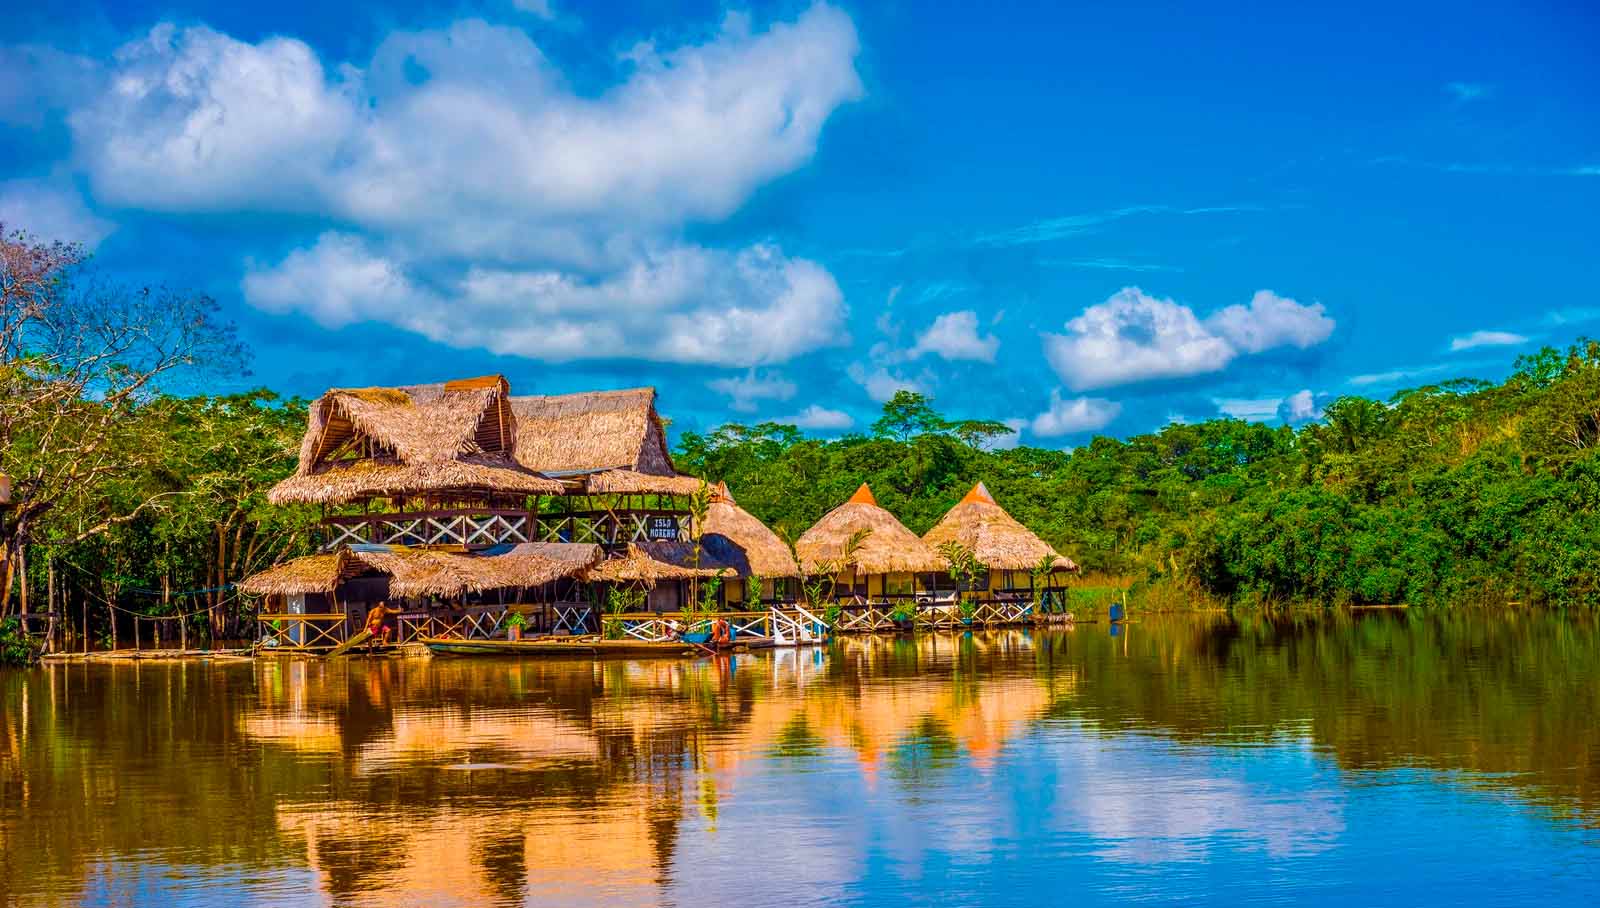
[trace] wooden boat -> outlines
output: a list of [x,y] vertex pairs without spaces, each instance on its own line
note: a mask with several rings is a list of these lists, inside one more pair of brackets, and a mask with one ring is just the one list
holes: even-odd
[[434,655],[456,656],[621,657],[651,657],[695,656],[773,646],[772,639],[764,637],[744,637],[727,644],[702,644],[680,641],[649,641],[630,639],[603,639],[593,636],[567,638],[553,637],[520,640],[490,639],[425,638],[420,641]]
[[432,654],[449,656],[596,657],[617,656],[622,657],[695,655],[704,652],[700,648],[681,642],[654,642],[634,640],[606,640],[595,637],[547,638],[517,640],[491,639],[424,638],[420,640]]

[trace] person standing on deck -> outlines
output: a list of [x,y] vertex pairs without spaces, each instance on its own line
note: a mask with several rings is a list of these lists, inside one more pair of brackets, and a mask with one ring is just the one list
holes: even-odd
[[366,615],[365,629],[371,636],[369,643],[369,653],[379,644],[387,645],[393,629],[387,619],[398,611],[388,607],[386,601],[379,601]]

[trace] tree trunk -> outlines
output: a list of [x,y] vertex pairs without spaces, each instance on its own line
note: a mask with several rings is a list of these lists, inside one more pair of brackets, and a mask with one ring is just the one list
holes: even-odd
[[[29,613],[29,596],[26,555],[27,551],[25,544],[18,551],[18,572],[20,576],[20,614],[26,619]],[[24,630],[28,626],[25,619],[23,624]]]

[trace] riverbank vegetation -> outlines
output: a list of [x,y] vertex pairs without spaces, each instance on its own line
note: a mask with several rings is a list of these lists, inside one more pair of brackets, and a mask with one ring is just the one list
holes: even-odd
[[[728,425],[708,434],[684,433],[675,454],[680,468],[730,483],[743,506],[773,526],[804,529],[867,480],[882,503],[915,532],[924,532],[980,478],[1011,513],[1090,572],[1133,582],[1130,595],[1147,603],[1226,605],[1269,603],[1374,604],[1524,603],[1561,606],[1599,606],[1600,494],[1600,343],[1584,340],[1562,352],[1549,348],[1517,360],[1514,372],[1500,384],[1463,378],[1408,390],[1383,401],[1347,396],[1328,403],[1321,420],[1296,428],[1224,419],[1168,427],[1123,441],[1101,437],[1071,452],[1036,448],[986,449],[1004,425],[946,419],[922,396],[900,391],[870,433],[821,442],[781,424]],[[1095,589],[1110,596],[1120,583],[1101,579]]]
[[[209,297],[187,291],[117,283],[93,272],[79,247],[41,242],[0,227],[0,471],[9,499],[0,505],[0,617],[52,611],[104,638],[137,632],[175,642],[194,634],[220,638],[241,632],[241,614],[228,584],[308,542],[309,515],[297,509],[267,507],[264,491],[292,469],[306,418],[305,404],[262,392],[220,397],[194,393],[216,377],[247,375],[247,355]],[[155,624],[135,616],[187,616]]]
[[[1321,420],[1295,428],[1220,418],[1120,440],[1102,437],[1074,450],[994,446],[1010,428],[986,419],[950,419],[919,394],[900,393],[868,432],[822,441],[783,424],[727,425],[709,433],[683,432],[674,452],[679,470],[730,484],[744,507],[792,539],[868,481],[882,503],[916,533],[925,532],[980,479],[1016,517],[1086,569],[1071,597],[1074,609],[1097,609],[1123,597],[1148,607],[1366,603],[1600,605],[1599,545],[1600,344],[1587,341],[1521,358],[1502,383],[1458,379],[1410,390],[1383,401],[1348,396],[1328,403]],[[9,501],[0,505],[0,618],[49,610],[100,640],[233,638],[251,631],[232,582],[314,545],[310,509],[268,506],[265,491],[294,469],[307,404],[263,391],[219,396],[200,393],[213,378],[247,375],[248,355],[204,294],[112,282],[95,273],[77,247],[42,243],[0,227],[0,476],[9,479]]]

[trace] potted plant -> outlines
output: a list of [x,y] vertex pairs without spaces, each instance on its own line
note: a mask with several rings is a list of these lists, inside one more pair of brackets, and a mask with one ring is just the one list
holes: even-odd
[[952,540],[939,545],[938,550],[946,559],[949,576],[957,583],[958,597],[958,612],[963,623],[970,625],[974,620],[978,603],[974,595],[977,578],[986,569],[972,550],[958,541]]
[[512,612],[505,621],[505,625],[507,633],[507,639],[511,641],[520,641],[522,638],[523,629],[526,623],[526,616],[520,612]]

